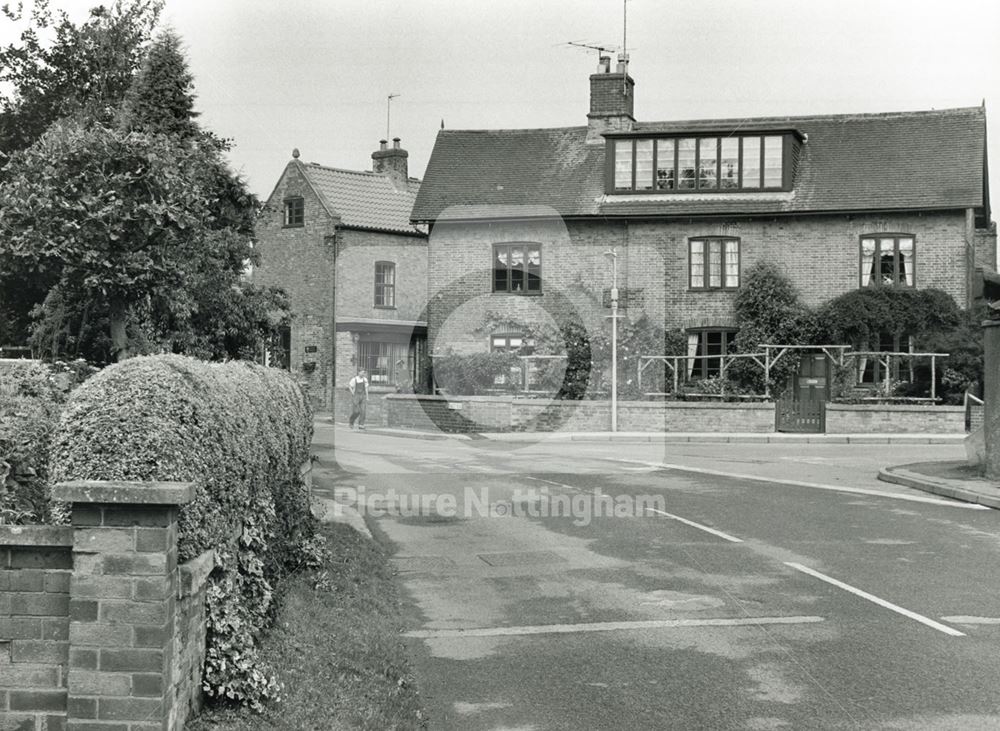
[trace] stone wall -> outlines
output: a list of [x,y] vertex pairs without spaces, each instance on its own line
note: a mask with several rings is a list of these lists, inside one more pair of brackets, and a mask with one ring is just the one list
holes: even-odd
[[0,526],[0,559],[2,563],[0,606],[0,728],[101,730],[180,729],[201,700],[201,670],[205,649],[205,581],[215,562],[211,551],[178,568],[177,563],[177,508],[193,497],[192,483],[130,483],[78,482],[55,485],[52,496],[71,505],[71,526]]
[[[254,268],[251,279],[258,285],[283,287],[288,294],[292,312],[290,357],[290,369],[307,384],[314,405],[322,409],[329,405],[334,373],[333,361],[335,278],[335,257],[334,244],[337,219],[332,218],[308,181],[303,166],[296,159],[288,165],[255,225],[256,248],[261,258],[260,265]],[[304,202],[304,223],[298,226],[284,226],[283,205],[285,198],[301,197]]]
[[965,432],[965,408],[959,406],[885,404],[850,404],[828,403],[826,407],[826,433],[834,434],[847,433],[915,433],[960,434]]

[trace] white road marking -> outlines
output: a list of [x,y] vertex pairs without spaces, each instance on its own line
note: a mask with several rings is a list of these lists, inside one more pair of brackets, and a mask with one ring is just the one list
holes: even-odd
[[965,636],[964,633],[919,614],[911,611],[852,586],[800,564],[786,561],[785,565],[868,600],[878,605],[900,614],[946,634],[958,637]]
[[546,634],[555,634],[694,627],[716,627],[803,624],[823,622],[825,618],[817,616],[781,616],[777,617],[757,617],[649,620],[568,624],[535,625],[460,629],[414,630],[403,633],[405,637],[426,639],[472,637],[515,636]]
[[758,475],[731,472],[681,465],[615,458],[603,458],[612,462],[640,464],[661,469],[765,482],[793,486],[880,497],[957,508],[979,510],[991,510],[986,506],[978,504],[876,490],[785,479]]
[[940,618],[944,621],[961,624],[980,625],[991,625],[996,624],[1000,625],[1000,618],[994,617],[984,617],[959,615],[957,616],[949,616]]
[[523,475],[524,479],[526,479],[544,483],[560,487],[574,491],[579,492],[582,488],[577,487],[563,483],[527,475]]
[[653,508],[647,507],[645,509],[650,512],[672,519],[703,531],[710,533],[730,542],[737,543],[743,542],[742,540],[718,530],[695,522],[670,513]]

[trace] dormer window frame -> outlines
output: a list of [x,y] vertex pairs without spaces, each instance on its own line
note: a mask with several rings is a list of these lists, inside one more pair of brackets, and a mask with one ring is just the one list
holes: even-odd
[[[608,195],[675,195],[717,193],[721,195],[733,193],[787,192],[792,190],[796,149],[803,139],[800,131],[785,129],[728,132],[710,131],[646,134],[606,134],[606,172],[605,189]],[[768,154],[773,148],[765,143],[765,138],[780,138],[781,162],[781,185],[766,185]],[[732,143],[725,140],[736,140],[736,159],[737,185],[724,187],[723,155],[726,147],[732,156]],[[744,164],[744,153],[756,145],[756,172],[758,185],[747,185],[743,175],[751,167]],[[673,164],[660,166],[662,150],[669,145]],[[714,170],[702,165],[706,151],[714,155]],[[672,183],[659,186],[660,173],[667,169],[673,177],[661,176]],[[627,170],[629,187],[617,187],[623,182],[618,172]],[[648,171],[648,178],[636,179],[640,168]],[[690,176],[682,176],[682,166],[690,172]]]

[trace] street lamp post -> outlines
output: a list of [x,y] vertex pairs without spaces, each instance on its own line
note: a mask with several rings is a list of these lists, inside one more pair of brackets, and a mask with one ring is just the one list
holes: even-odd
[[604,253],[612,259],[612,284],[610,295],[612,335],[611,366],[611,432],[617,432],[617,335],[618,303],[619,292],[617,286],[617,257],[616,246]]

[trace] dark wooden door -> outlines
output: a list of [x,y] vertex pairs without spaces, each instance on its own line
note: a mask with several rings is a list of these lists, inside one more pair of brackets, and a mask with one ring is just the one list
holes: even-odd
[[784,392],[779,398],[776,411],[776,430],[783,432],[822,433],[825,429],[825,406],[829,393],[829,363],[826,354],[806,353],[801,356],[798,372],[790,381]]

